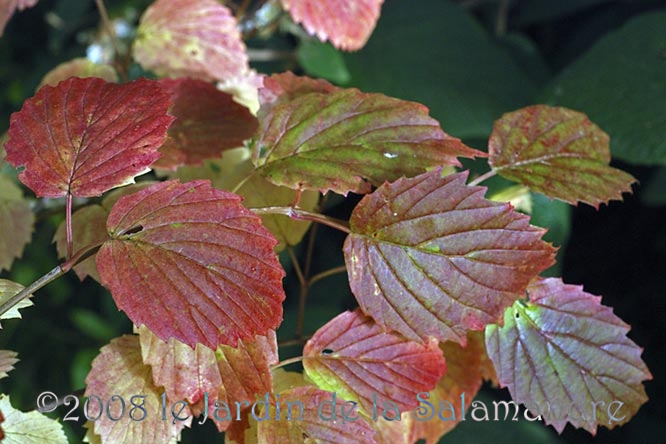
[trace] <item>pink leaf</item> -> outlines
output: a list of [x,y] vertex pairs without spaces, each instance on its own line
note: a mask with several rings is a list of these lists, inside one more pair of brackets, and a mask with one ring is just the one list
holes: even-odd
[[[158,338],[143,325],[139,331],[144,362],[152,367],[153,379],[156,384],[164,387],[168,398],[176,400],[184,399],[189,403],[195,416],[201,414],[204,410],[208,410],[208,417],[215,422],[221,432],[231,424],[227,422],[219,422],[214,419],[215,402],[220,401],[233,406],[235,402],[247,402],[252,403],[266,393],[272,393],[270,366],[278,363],[276,335],[272,330],[267,336],[257,336],[254,341],[239,341],[237,348],[221,345],[216,352],[199,344],[195,350],[172,338],[166,343]],[[208,394],[208,406],[204,403]]]
[[[188,421],[175,421],[172,415],[162,421],[162,389],[153,384],[150,367],[142,362],[139,338],[135,335],[126,335],[115,339],[101,349],[99,354],[92,363],[92,367],[86,379],[87,384],[83,409],[90,418],[98,418],[92,422],[94,433],[102,438],[102,442],[115,443],[171,443],[185,426],[190,424],[192,416],[188,406],[180,413],[180,417],[190,416]],[[172,403],[179,400],[167,400],[166,415],[170,415]],[[115,421],[110,418],[119,419]]]
[[337,393],[340,397],[359,402],[361,408],[368,416],[372,415],[373,405],[377,404],[381,406],[386,400],[394,403],[401,412],[413,409],[418,405],[416,394],[432,389],[447,368],[436,340],[432,339],[425,345],[410,341],[398,334],[386,332],[370,318],[357,311],[345,312],[339,315],[317,331],[305,345],[303,365],[306,373],[320,388]]
[[536,191],[571,204],[585,202],[597,208],[599,204],[613,199],[622,200],[622,192],[630,192],[632,183],[636,181],[631,175],[609,166],[610,159],[609,136],[591,122],[584,114],[564,108],[536,105],[506,114],[496,122],[489,143],[489,161],[494,171],[507,178],[521,183]]
[[364,312],[371,316],[381,325],[416,340],[433,336],[443,341],[451,340],[464,344],[468,330],[481,330],[489,323],[497,322],[506,308],[517,298],[536,275],[553,264],[555,249],[540,239],[545,230],[529,225],[529,217],[515,212],[509,204],[491,202],[483,197],[486,188],[465,185],[466,172],[443,177],[440,168],[410,179],[400,179],[391,184],[385,184],[371,194],[365,196],[353,211],[350,221],[351,233],[345,242],[344,250],[351,288]]
[[642,349],[625,336],[630,328],[607,307],[601,305],[600,298],[583,291],[581,286],[569,285],[556,278],[536,278],[527,289],[529,301],[520,300],[506,310],[503,327],[489,325],[486,330],[486,342],[489,355],[495,365],[501,386],[507,386],[514,400],[525,405],[533,416],[541,415],[547,424],[552,424],[558,432],[562,432],[568,422],[595,435],[598,425],[611,428],[629,421],[647,399],[642,381],[653,378],[640,356]]
[[7,161],[16,167],[25,166],[18,178],[40,197],[62,197],[68,194],[78,197],[97,196],[110,189],[133,182],[134,177],[148,171],[151,163],[159,157],[157,150],[166,138],[166,131],[173,118],[166,113],[170,104],[169,96],[157,82],[143,79],[121,85],[110,83],[98,78],[70,78],[53,87],[47,85],[39,89],[34,97],[25,101],[21,111],[12,115],[6,146]]
[[281,281],[285,273],[272,250],[277,240],[261,225],[259,217],[240,205],[240,196],[212,188],[208,181],[196,181],[180,184],[177,180],[155,184],[136,193],[120,198],[110,212],[106,225],[111,240],[105,242],[97,254],[97,266],[104,285],[109,288],[119,308],[125,311],[136,326],[144,324],[162,340],[168,341],[172,336],[193,348],[198,342],[214,350],[221,344],[235,346],[238,340],[266,334],[279,325],[282,319],[282,302],[285,296]]
[[247,54],[235,19],[228,8],[215,0],[156,0],[145,12],[141,18],[134,46],[134,58],[145,68],[165,77],[191,77],[203,80],[224,80],[245,74],[249,70]]
[[283,102],[287,102],[305,94],[313,92],[326,93],[337,91],[341,89],[322,79],[315,79],[304,76],[297,76],[288,71],[286,72],[263,77],[263,85],[258,92],[262,112],[266,113],[270,107]]
[[90,77],[99,77],[109,82],[118,83],[118,75],[114,69],[108,65],[94,63],[88,59],[83,58],[76,58],[60,64],[47,73],[41,80],[39,87],[46,85],[55,86],[62,81],[72,77],[79,77],[83,78]]
[[220,157],[224,150],[242,146],[244,141],[253,135],[258,125],[257,120],[245,107],[236,103],[231,95],[220,91],[212,84],[200,80],[182,78],[178,79],[164,79],[159,81],[170,94],[174,105],[169,112],[177,118],[168,130],[169,137],[159,150],[163,155],[151,167],[156,168],[175,169],[182,165],[201,165],[203,160]]
[[353,51],[363,47],[374,29],[380,14],[380,10],[383,0],[321,0],[317,1],[305,0],[281,0],[285,9],[289,11],[295,22],[302,23],[309,34],[315,35],[322,41],[329,40],[336,48]]

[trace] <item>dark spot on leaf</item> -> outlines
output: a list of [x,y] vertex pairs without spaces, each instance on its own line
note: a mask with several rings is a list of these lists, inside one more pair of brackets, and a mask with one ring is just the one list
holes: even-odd
[[143,226],[139,225],[135,227],[133,227],[125,232],[124,234],[126,235],[130,235],[135,234],[143,230]]
[[515,313],[515,317],[516,319],[520,318],[520,313],[518,312]]
[[331,355],[335,352],[331,349],[330,349],[326,348],[328,349],[323,349],[321,353],[323,355]]

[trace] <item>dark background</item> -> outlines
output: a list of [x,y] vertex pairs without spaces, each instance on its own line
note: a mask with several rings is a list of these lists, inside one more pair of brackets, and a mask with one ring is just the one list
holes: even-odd
[[[611,431],[601,428],[596,438],[568,427],[562,437],[537,423],[464,423],[441,442],[567,442],[634,443],[657,442],[666,434],[664,396],[666,289],[666,6],[663,1],[567,0],[464,1],[426,0],[414,2],[386,1],[378,28],[365,49],[357,53],[341,55],[329,47],[293,34],[250,39],[249,46],[276,52],[276,60],[254,65],[263,71],[291,69],[301,73],[326,77],[341,84],[426,103],[445,131],[484,151],[494,118],[532,102],[565,105],[583,111],[611,135],[614,165],[634,175],[639,181],[631,195],[596,210],[584,204],[574,208],[535,195],[534,224],[550,227],[549,239],[561,247],[559,271],[567,283],[583,284],[586,291],[597,295],[633,328],[628,336],[645,349],[643,356],[655,379],[645,384],[650,400],[629,424]],[[98,348],[120,334],[131,331],[131,323],[116,308],[107,292],[88,279],[82,284],[71,274],[42,289],[35,297],[36,306],[25,311],[23,320],[3,321],[0,348],[18,351],[21,360],[9,377],[0,381],[1,392],[10,394],[14,405],[24,410],[33,409],[36,396],[46,389],[63,395],[80,388]],[[37,7],[14,16],[0,41],[0,133],[6,130],[11,112],[17,111],[47,71],[63,61],[85,55],[86,46],[99,40],[98,15],[93,2],[41,0]],[[26,285],[58,264],[51,238],[62,217],[57,211],[40,215],[32,243],[10,272],[1,274]],[[310,333],[352,302],[344,275],[320,283],[312,290],[306,327]],[[595,56],[590,52],[633,20],[662,12],[649,22],[654,29],[637,30],[656,36],[635,47],[626,33],[611,41],[613,50]],[[313,269],[324,269],[343,262],[339,248],[342,237],[322,227]],[[107,1],[111,17],[123,16],[133,26],[148,1]],[[214,433],[211,426],[195,426],[195,430],[183,432],[183,442],[199,442]],[[293,325],[295,302],[291,295],[286,305],[285,328]],[[352,206],[333,202],[330,210],[338,215],[347,214]],[[487,182],[491,192],[508,183],[496,178]],[[480,173],[487,171],[487,163],[465,164]],[[506,391],[484,390],[484,397],[506,396]],[[82,431],[66,423],[75,443]],[[135,65],[132,72],[142,73]]]

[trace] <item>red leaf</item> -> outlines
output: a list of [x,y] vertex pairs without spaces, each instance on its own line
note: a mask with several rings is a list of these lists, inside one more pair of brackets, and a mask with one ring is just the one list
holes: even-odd
[[5,27],[7,23],[11,18],[17,9],[20,11],[35,6],[39,0],[2,0],[0,3],[0,36],[2,36],[4,32]]
[[[166,412],[167,420],[162,420],[162,390],[153,384],[150,367],[142,362],[139,338],[135,335],[125,335],[115,339],[101,349],[99,354],[93,361],[91,370],[86,379],[86,390],[84,395],[87,399],[83,408],[90,418],[98,418],[91,423],[95,434],[100,436],[105,443],[173,443],[185,425],[190,425],[192,416],[188,406],[178,415],[183,418],[189,416],[188,421],[176,421],[171,414],[171,407],[176,400],[167,400]],[[144,410],[137,408],[140,404]],[[118,418],[116,422],[110,418]]]
[[125,311],[136,326],[144,324],[162,340],[168,341],[171,336],[194,348],[198,342],[216,350],[220,344],[235,346],[238,340],[266,334],[279,325],[282,319],[282,302],[285,297],[281,280],[285,273],[272,250],[277,241],[261,224],[259,218],[240,204],[240,197],[211,187],[209,181],[195,181],[184,184],[170,181],[156,184],[136,193],[119,199],[112,209],[107,221],[107,229],[112,240],[106,241],[97,254],[97,265],[103,284],[109,288],[119,308]]
[[420,392],[431,390],[444,373],[446,368],[442,353],[434,339],[428,341],[426,345],[410,341],[398,334],[386,332],[371,319],[357,311],[342,313],[318,330],[306,344],[303,353],[304,357],[303,364],[307,376],[323,389],[337,393],[340,397],[359,402],[362,410],[370,417],[374,404],[383,405],[385,400],[395,403],[401,412],[413,409],[419,404],[415,396]]
[[[176,400],[185,399],[191,406],[193,413],[197,416],[207,409],[209,418],[215,422],[219,430],[224,431],[231,422],[219,422],[214,419],[215,401],[223,402],[229,405],[245,401],[252,403],[266,393],[272,393],[270,366],[278,363],[276,335],[272,330],[267,337],[259,336],[253,341],[239,342],[237,347],[221,346],[215,351],[199,345],[194,350],[172,337],[167,344],[158,338],[143,325],[139,331],[144,362],[152,367],[153,379],[156,384],[164,387],[168,398]],[[208,393],[208,405],[203,404]]]
[[[324,193],[330,189],[343,195],[349,192],[366,193],[387,180],[394,180],[402,176],[413,176],[442,165],[459,165],[456,156],[471,157],[484,154],[468,147],[459,140],[443,132],[438,122],[430,117],[426,106],[377,94],[365,94],[354,88],[322,93],[313,92],[302,95],[297,88],[294,100],[274,104],[265,112],[260,112],[258,136],[253,142],[252,160],[260,173],[274,183],[296,189],[315,189]],[[309,89],[307,82],[303,89]]]
[[363,47],[374,29],[380,14],[380,10],[383,0],[321,0],[317,1],[301,0],[281,0],[285,9],[289,11],[294,21],[302,24],[309,34],[315,35],[322,41],[329,40],[336,48],[353,51]]
[[622,192],[630,192],[632,183],[636,181],[631,175],[609,166],[610,158],[609,137],[583,114],[569,109],[537,105],[506,114],[496,122],[489,143],[489,161],[494,171],[507,178],[521,183],[536,191],[571,204],[585,202],[597,208],[599,204],[614,199],[622,200]]
[[[273,403],[267,414],[270,420],[258,421],[258,442],[270,444],[319,443],[344,444],[374,444],[374,431],[368,423],[358,415],[358,411],[350,411],[351,403],[344,407],[348,416],[358,418],[353,421],[343,421],[343,404],[345,400],[336,398],[336,405],[334,410],[332,402],[332,394],[313,387],[297,387],[280,393],[280,420],[277,420],[277,412]],[[292,405],[291,421],[288,416],[287,405]],[[335,414],[338,420],[329,419]],[[302,416],[298,416],[303,406]]]
[[251,138],[257,128],[258,122],[248,109],[234,101],[231,95],[220,91],[212,84],[194,79],[183,78],[179,79],[164,79],[160,82],[171,95],[173,106],[169,112],[177,118],[168,130],[169,137],[159,150],[163,155],[151,167],[156,168],[175,169],[182,165],[201,165],[204,159],[220,157],[222,151],[241,146],[245,140]]
[[162,77],[192,77],[204,80],[224,80],[245,74],[249,70],[247,54],[235,19],[228,8],[215,0],[157,0],[147,8],[141,19],[133,49],[135,59],[145,68],[153,71]]
[[[106,228],[106,223],[110,210],[120,197],[133,193],[149,186],[154,182],[143,181],[138,183],[126,186],[112,191],[105,195],[101,204],[92,204],[82,207],[72,214],[72,230],[73,236],[72,241],[74,253],[91,246],[100,245],[109,238]],[[95,261],[95,257],[91,256],[73,267],[74,271],[81,281],[88,275],[95,280],[101,282]],[[58,257],[65,258],[67,253],[66,228],[65,220],[58,227],[53,239],[56,244]]]
[[133,182],[134,177],[148,171],[151,163],[159,157],[157,150],[166,137],[166,131],[173,118],[167,114],[169,96],[157,82],[143,79],[120,85],[110,83],[98,78],[70,78],[53,87],[47,85],[39,89],[34,97],[25,101],[21,111],[12,115],[6,146],[7,161],[16,167],[24,165],[26,169],[19,174],[19,179],[41,197],[62,197],[68,194],[79,197],[97,196],[110,189]]
[[559,433],[568,423],[594,434],[599,424],[611,428],[629,421],[647,399],[642,381],[653,378],[640,356],[642,349],[625,336],[630,327],[612,313],[611,309],[600,304],[600,298],[583,291],[581,286],[568,285],[555,278],[537,278],[528,288],[529,302],[519,300],[505,312],[503,328],[490,324],[486,330],[486,342],[489,356],[494,363],[501,386],[507,386],[514,400],[525,405],[535,416],[541,414],[546,424],[552,424]]
[[515,212],[509,204],[492,202],[483,198],[485,188],[465,185],[466,172],[443,177],[441,168],[410,179],[401,179],[391,184],[385,184],[362,200],[353,211],[350,221],[351,233],[345,242],[344,250],[351,288],[364,312],[371,316],[381,325],[416,340],[434,336],[442,341],[451,340],[464,344],[468,330],[481,330],[489,323],[497,322],[506,308],[517,298],[536,275],[553,264],[555,249],[540,239],[545,230],[529,225],[529,217]]

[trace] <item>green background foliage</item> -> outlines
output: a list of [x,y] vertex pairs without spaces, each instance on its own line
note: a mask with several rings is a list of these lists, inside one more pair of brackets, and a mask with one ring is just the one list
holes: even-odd
[[[300,33],[253,37],[248,44],[275,56],[269,61],[253,63],[260,72],[291,70],[350,86],[425,103],[446,132],[485,152],[493,121],[505,113],[535,102],[562,105],[584,112],[610,135],[614,165],[631,173],[641,182],[632,196],[596,210],[585,205],[575,208],[534,195],[534,224],[551,228],[546,239],[560,246],[557,269],[546,274],[562,274],[565,282],[584,284],[587,292],[604,295],[603,302],[634,328],[629,336],[646,350],[643,357],[656,379],[646,384],[650,401],[628,425],[610,432],[602,428],[593,442],[616,443],[656,442],[665,435],[666,389],[662,376],[666,367],[666,331],[661,327],[666,310],[664,277],[666,272],[666,15],[663,1],[552,0],[421,0],[417,2],[386,0],[378,26],[366,47],[359,52],[343,54]],[[89,279],[82,284],[71,273],[37,293],[35,307],[25,310],[23,320],[4,321],[0,347],[18,351],[21,360],[8,378],[0,381],[0,387],[21,410],[33,409],[37,394],[47,390],[64,395],[80,388],[98,349],[112,338],[132,329],[124,313],[119,313],[105,290]],[[0,41],[0,133],[6,130],[11,112],[17,111],[49,69],[74,57],[86,56],[86,48],[99,41],[98,14],[92,1],[42,0],[36,7],[14,16]],[[537,423],[479,422],[465,421],[441,442],[523,442],[582,443],[594,440],[587,433],[568,428],[561,437]],[[62,211],[44,211],[38,220],[32,243],[11,271],[0,275],[27,285],[58,263],[51,239],[62,217]],[[316,283],[310,291],[304,334],[309,334],[354,302],[344,275],[336,275]],[[343,264],[340,232],[318,226],[312,273]],[[289,275],[285,282],[288,297],[285,307],[284,338],[288,340],[296,320],[298,286],[287,254],[280,257]],[[148,1],[119,0],[106,2],[112,17],[124,17],[132,27]],[[217,433],[210,424],[184,432],[182,442],[201,442]],[[335,198],[327,201],[326,213],[347,218],[354,202]],[[509,183],[497,176],[485,183],[493,193]],[[79,442],[81,431],[75,424],[65,423],[72,442]],[[485,391],[479,396],[486,402],[506,395],[506,391]],[[487,162],[465,162],[474,172],[486,172]],[[305,244],[295,249],[299,258],[305,254]],[[280,357],[289,358],[290,348],[285,348]],[[130,72],[138,76],[142,71],[135,65]],[[61,409],[53,417],[62,418],[67,410]]]

